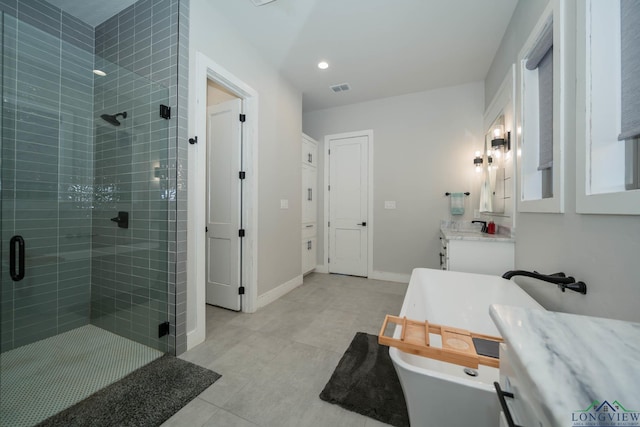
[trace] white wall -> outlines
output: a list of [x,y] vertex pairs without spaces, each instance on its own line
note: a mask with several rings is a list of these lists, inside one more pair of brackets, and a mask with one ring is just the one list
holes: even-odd
[[[440,219],[450,219],[449,198],[444,196],[444,192],[469,191],[473,194],[467,201],[464,219],[469,220],[478,204],[479,181],[475,175],[473,164],[474,152],[483,148],[483,112],[484,108],[483,83],[478,82],[458,86],[382,99],[342,107],[303,113],[303,131],[319,141],[319,153],[324,150],[324,135],[370,129],[374,132],[374,250],[373,269],[381,272],[409,274],[414,267],[439,268],[439,235]],[[324,265],[323,240],[324,226],[323,193],[319,191],[318,234],[318,263]],[[397,210],[384,210],[385,200],[397,201]],[[319,156],[319,182],[323,183],[323,157]]]
[[[259,224],[258,239],[257,287],[259,296],[282,284],[300,276],[301,254],[300,248],[301,186],[300,158],[301,154],[301,118],[302,100],[301,93],[294,89],[277,71],[261,58],[261,54],[242,39],[237,27],[226,21],[216,10],[215,2],[207,0],[190,0],[190,99],[195,99],[195,68],[196,52],[201,52],[258,92],[259,96],[258,161],[258,220]],[[280,209],[280,199],[289,199],[289,209]],[[188,126],[193,134],[194,124],[191,118]],[[189,301],[189,311],[193,311],[191,307],[194,301]],[[257,231],[247,229],[247,233],[253,233]],[[247,174],[254,173],[247,169]]]
[[[640,321],[640,310],[638,306],[640,295],[640,219],[636,216],[596,215],[576,215],[576,175],[575,88],[566,88],[570,95],[567,100],[567,108],[574,113],[569,115],[565,144],[565,214],[516,213],[516,268],[550,273],[562,271],[586,282],[588,286],[588,294],[584,296],[571,292],[561,293],[553,286],[540,282],[519,280],[523,287],[548,309],[573,313],[635,321]],[[510,64],[516,61],[517,55],[523,44],[548,2],[543,0],[520,0],[486,79],[485,94],[490,100]],[[566,66],[575,72],[575,55],[570,55],[572,61]],[[573,11],[577,0],[567,0],[568,10]],[[575,53],[575,40],[566,48]]]

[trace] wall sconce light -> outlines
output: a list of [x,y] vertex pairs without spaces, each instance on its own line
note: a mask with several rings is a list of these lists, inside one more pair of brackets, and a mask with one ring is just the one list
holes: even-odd
[[[483,159],[482,154],[479,150],[475,152],[475,157],[473,161],[475,167],[475,171],[477,172],[481,172],[482,170],[482,166],[484,162]],[[487,155],[488,169],[492,169],[491,168],[493,164],[493,158],[490,154],[490,151],[487,151]]]
[[495,152],[499,152],[503,146],[505,152],[510,151],[510,131],[505,134],[503,125],[496,125],[493,130],[492,133],[491,147]]
[[475,171],[479,173],[482,169],[483,159],[481,156],[480,150],[475,152],[475,157],[473,161],[475,167]]

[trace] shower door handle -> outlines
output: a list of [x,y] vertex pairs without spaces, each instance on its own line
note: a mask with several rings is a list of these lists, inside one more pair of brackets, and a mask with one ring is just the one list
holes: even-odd
[[[25,275],[25,243],[23,238],[19,235],[14,235],[10,240],[10,275],[13,281],[19,281],[23,279]],[[16,267],[16,244],[18,247],[18,264]]]

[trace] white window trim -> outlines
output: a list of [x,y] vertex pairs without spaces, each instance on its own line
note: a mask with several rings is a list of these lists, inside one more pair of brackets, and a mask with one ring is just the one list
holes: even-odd
[[587,107],[591,104],[591,78],[589,40],[590,34],[588,20],[591,0],[577,2],[577,13],[576,32],[577,36],[576,75],[578,84],[576,94],[576,212],[582,214],[607,214],[640,215],[640,190],[632,190],[609,193],[588,194],[588,182],[590,170],[590,152],[591,130],[589,125],[591,121],[591,109]]
[[[524,111],[523,102],[524,89],[523,74],[527,55],[532,49],[549,19],[553,16],[554,48],[554,65],[553,76],[554,84],[553,103],[554,107],[553,118],[554,127],[553,134],[554,141],[553,158],[553,197],[543,199],[527,200],[523,199],[522,194],[524,184],[523,159],[518,159],[517,164],[519,183],[519,193],[517,199],[517,208],[519,212],[564,213],[564,155],[566,112],[566,92],[572,83],[567,79],[566,64],[567,27],[566,0],[552,0],[546,8],[527,40],[519,54],[517,63],[519,92],[518,129],[522,128]],[[517,132],[517,139],[518,154],[522,153],[522,132]]]

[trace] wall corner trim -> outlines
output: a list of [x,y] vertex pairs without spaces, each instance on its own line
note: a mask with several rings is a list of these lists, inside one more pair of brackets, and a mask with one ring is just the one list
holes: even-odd
[[204,342],[206,337],[206,332],[204,328],[197,328],[193,330],[188,332],[187,332],[186,336],[187,340],[187,351],[191,349]]

